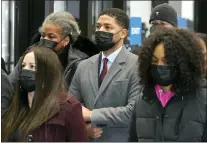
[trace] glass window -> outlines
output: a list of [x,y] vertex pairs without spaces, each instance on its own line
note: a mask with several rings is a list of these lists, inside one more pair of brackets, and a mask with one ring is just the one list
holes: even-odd
[[70,0],[63,1],[59,1],[55,0],[56,1],[45,1],[45,16],[46,16],[53,12],[63,11],[67,11],[71,13],[75,18],[78,22],[78,20],[80,17],[80,1],[78,0],[70,1],[72,0],[68,1]]
[[97,21],[99,15],[102,11],[112,7],[112,0],[111,1],[109,0],[95,0],[97,1],[92,1],[92,24],[95,25]]
[[54,12],[62,11],[66,10],[66,4],[65,3],[67,2],[63,1],[54,1]]
[[[126,11],[129,17],[140,17],[142,22],[142,42],[149,34],[149,28],[150,26],[149,21],[152,8],[152,1],[127,1],[127,7]],[[135,52],[139,46],[140,45],[129,45],[131,49],[132,52]],[[127,39],[130,40],[130,38]]]
[[71,1],[68,0],[64,2],[66,2],[66,10],[72,14],[72,15],[76,18],[77,22],[80,17],[80,1],[78,0],[73,1],[69,0]]
[[1,42],[2,40],[1,46],[1,50],[2,58],[4,58],[6,65],[7,70],[10,72],[14,67],[14,55],[14,26],[15,16],[14,18],[15,10],[15,1],[2,1],[2,8],[1,12],[2,20],[2,33]]
[[50,1],[46,0],[45,3],[45,18],[47,16],[54,11],[54,1]]
[[194,1],[187,1],[181,0],[183,1],[169,1],[169,4],[174,7],[177,12],[179,17],[185,18],[187,21],[187,28],[193,30],[194,28],[193,24],[194,22]]
[[94,39],[95,30],[95,26],[98,19],[99,14],[103,11],[109,8],[112,8],[112,0],[92,0],[90,4],[92,5],[92,13],[89,13],[89,15],[92,14],[92,28],[91,26],[92,33],[91,38]]

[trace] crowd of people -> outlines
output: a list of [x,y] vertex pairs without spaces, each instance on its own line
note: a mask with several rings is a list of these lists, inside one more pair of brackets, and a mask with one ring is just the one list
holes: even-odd
[[94,41],[81,35],[80,29],[74,17],[68,12],[55,12],[46,17],[39,29],[32,39],[32,43],[22,56],[12,72],[8,76],[5,68],[2,67],[1,74],[2,78],[1,91],[1,96],[2,130],[1,137],[3,142],[107,142],[155,142],[153,141],[172,142],[184,141],[186,142],[207,141],[207,78],[206,74],[207,66],[207,56],[206,52],[207,42],[207,35],[202,33],[198,33],[185,29],[178,29],[177,12],[168,4],[165,3],[157,6],[153,9],[149,19],[150,26],[150,34],[143,42],[138,53],[134,54],[128,51],[124,45],[124,43],[129,31],[129,18],[124,10],[116,8],[110,8],[100,13],[97,22]]

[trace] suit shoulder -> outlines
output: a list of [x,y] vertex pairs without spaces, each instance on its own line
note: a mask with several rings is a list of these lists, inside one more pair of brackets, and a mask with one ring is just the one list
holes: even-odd
[[138,56],[130,52],[129,53],[129,58],[134,60],[138,60]]
[[130,52],[129,53],[127,57],[126,62],[128,67],[135,68],[137,71],[138,61],[138,56]]
[[96,60],[98,58],[99,54],[98,54],[96,55],[95,55],[91,57],[80,62],[79,66],[82,67],[88,66],[86,65],[91,62]]

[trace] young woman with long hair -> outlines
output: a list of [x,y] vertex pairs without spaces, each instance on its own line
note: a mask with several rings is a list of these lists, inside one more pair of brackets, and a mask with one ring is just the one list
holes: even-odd
[[154,33],[143,43],[141,52],[139,56],[139,67],[138,71],[140,78],[140,83],[143,87],[143,93],[137,99],[134,107],[131,125],[130,124],[129,141],[137,142],[186,142],[207,141],[207,100],[206,89],[201,87],[201,81],[203,78],[203,73],[204,59],[202,49],[197,47],[200,45],[194,35],[186,30],[180,30],[179,32],[174,29],[162,29],[162,31],[157,31]]
[[18,85],[16,88],[16,94],[13,99],[12,103],[8,110],[4,115],[2,119],[2,141],[16,141],[25,141],[44,142],[48,141],[57,142],[67,142],[71,141],[73,142],[77,141],[79,142],[88,140],[84,121],[82,115],[82,111],[81,104],[68,95],[65,85],[65,81],[62,72],[62,68],[58,58],[56,54],[51,50],[43,46],[36,45],[25,53],[22,59],[21,63],[21,67],[19,76]]

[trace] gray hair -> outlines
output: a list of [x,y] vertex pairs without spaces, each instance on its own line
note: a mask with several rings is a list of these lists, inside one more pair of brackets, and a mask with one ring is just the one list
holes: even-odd
[[45,18],[44,22],[43,22],[41,27],[39,28],[39,32],[42,32],[42,29],[44,25],[49,24],[54,24],[60,26],[61,30],[62,28],[62,33],[63,33],[62,37],[65,38],[65,37],[70,35],[72,39],[72,41],[76,41],[78,37],[80,34],[80,30],[78,25],[75,19],[71,13],[64,11],[60,11],[62,12],[58,12],[52,13]]

